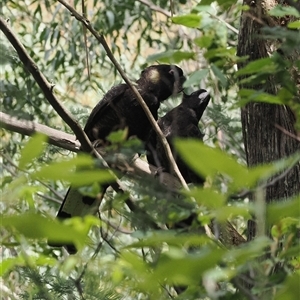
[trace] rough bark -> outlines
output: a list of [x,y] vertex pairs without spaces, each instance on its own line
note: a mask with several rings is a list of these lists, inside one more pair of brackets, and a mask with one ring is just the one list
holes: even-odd
[[[289,106],[262,103],[255,103],[251,102],[241,109],[241,115],[245,148],[247,158],[247,162],[249,167],[274,161],[287,157],[300,150],[300,144],[296,137],[297,133],[294,127],[295,121],[295,115]],[[242,13],[240,27],[238,46],[238,56],[249,56],[248,62],[261,58],[267,57],[276,51],[279,45],[279,41],[262,39],[261,34],[261,30],[263,26],[282,26],[282,21],[278,18],[273,18],[267,15],[267,11],[271,8],[278,4],[273,0],[256,1],[244,0],[244,4],[249,5],[250,10]],[[300,164],[297,164],[283,179],[276,182],[276,184],[267,188],[265,198],[267,203],[277,200],[281,200],[296,194],[300,193]],[[256,85],[241,85],[240,88],[247,88],[259,90],[262,89],[266,92],[275,95],[277,94],[279,86],[275,84],[274,79],[271,75],[266,84]],[[248,225],[248,240],[255,238],[255,223],[250,221]],[[300,48],[287,58],[294,60],[299,59]],[[295,69],[291,75],[297,83],[300,77],[299,70]],[[297,94],[293,100],[300,103],[299,89]],[[239,69],[243,67],[245,63],[239,65]]]

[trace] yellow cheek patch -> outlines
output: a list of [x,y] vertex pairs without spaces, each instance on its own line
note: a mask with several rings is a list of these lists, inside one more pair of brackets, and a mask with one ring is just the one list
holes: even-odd
[[150,70],[148,77],[151,82],[155,84],[159,82],[160,78],[160,73],[155,69],[151,69],[153,70]]

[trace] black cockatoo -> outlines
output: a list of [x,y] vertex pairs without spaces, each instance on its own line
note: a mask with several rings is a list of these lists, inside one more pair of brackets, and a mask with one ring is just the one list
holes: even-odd
[[[113,131],[126,128],[128,129],[128,137],[135,136],[144,142],[148,139],[151,129],[151,125],[144,111],[138,102],[133,92],[127,84],[120,84],[113,87],[106,93],[101,101],[95,106],[90,115],[85,126],[84,130],[91,141],[101,140],[106,144],[106,137]],[[150,66],[143,70],[140,77],[135,83],[136,87],[146,103],[155,119],[157,120],[157,111],[161,102],[165,100],[172,95],[179,93],[183,88],[182,86],[185,80],[182,69],[174,65],[163,64]],[[58,212],[57,217],[63,219],[78,216],[84,216],[88,214],[94,214],[98,209],[99,203],[92,197],[83,196],[77,189],[71,187],[68,191],[62,204]],[[77,251],[72,246],[68,247],[69,252]],[[103,187],[104,191],[107,186]]]
[[[187,183],[194,183],[198,184],[203,183],[203,179],[193,172],[178,156],[175,152],[171,141],[176,137],[189,138],[194,138],[203,139],[203,135],[198,126],[198,124],[210,100],[210,95],[206,90],[200,89],[189,95],[184,94],[182,100],[181,104],[180,104],[158,120],[158,124],[169,143],[179,169],[182,175]],[[152,130],[147,145],[148,153],[147,158],[149,163],[158,167],[162,167],[164,171],[170,172],[170,166],[163,147],[154,130]]]

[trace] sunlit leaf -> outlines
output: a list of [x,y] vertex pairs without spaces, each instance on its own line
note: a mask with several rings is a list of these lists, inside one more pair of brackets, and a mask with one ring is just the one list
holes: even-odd
[[242,89],[238,92],[241,100],[238,103],[239,106],[245,106],[247,103],[252,102],[261,102],[275,104],[284,104],[284,101],[278,96],[272,95],[261,91],[246,89]]
[[267,221],[269,224],[273,224],[277,222],[281,219],[287,217],[289,217],[300,218],[300,198],[299,196],[295,198],[288,200],[275,202],[267,205],[267,213],[266,218],[267,216]]
[[198,86],[202,79],[203,79],[207,76],[208,72],[208,69],[203,69],[193,72],[185,82],[184,85],[184,87],[188,87],[195,84]]
[[169,231],[149,231],[145,233],[138,231],[132,234],[133,237],[141,239],[140,241],[133,243],[126,247],[127,248],[153,247],[159,246],[164,243],[175,246],[186,245],[200,246],[206,244],[211,240],[207,236],[203,235],[196,235],[188,234],[180,235],[175,231],[167,230]]
[[264,58],[249,62],[245,67],[237,71],[236,74],[237,76],[244,75],[259,73],[261,74],[263,73],[272,74],[276,72],[277,68],[271,58]]
[[183,25],[187,27],[194,28],[196,28],[200,26],[201,18],[202,20],[201,16],[194,14],[190,14],[186,15],[172,17],[172,19],[173,23]]
[[227,85],[227,79],[223,73],[216,65],[212,64],[211,66],[212,70],[217,78],[219,79],[223,87],[226,87]]
[[195,44],[202,48],[206,48],[210,47],[213,41],[214,37],[213,35],[204,35],[206,36],[202,36],[198,38],[195,38],[194,41]]
[[51,242],[60,243],[72,243],[76,245],[77,249],[81,249],[87,240],[87,234],[91,226],[95,224],[94,217],[90,216],[87,218],[86,222],[80,218],[73,218],[65,222],[65,224],[58,221],[43,216],[39,214],[31,213],[25,213],[20,215],[3,216],[1,220],[1,225],[8,229],[12,229],[23,235],[28,238],[33,239],[46,239]]
[[19,162],[19,166],[22,170],[29,163],[31,163],[33,159],[38,157],[43,151],[45,147],[45,143],[47,139],[46,135],[41,134],[37,134],[33,136],[23,148],[21,151],[21,156]]
[[272,16],[282,17],[285,16],[289,15],[290,16],[300,17],[300,13],[298,12],[296,8],[289,6],[276,5],[275,7],[271,9],[268,13]]
[[213,214],[218,221],[220,222],[224,222],[229,219],[233,217],[239,216],[243,216],[246,219],[250,219],[251,217],[250,210],[249,212],[249,208],[247,205],[241,206],[225,206],[217,209],[213,211]]
[[111,132],[106,139],[106,140],[111,142],[112,143],[120,143],[126,140],[126,139],[128,135],[128,130],[127,128],[123,130],[119,130]]
[[300,291],[300,286],[299,284],[300,280],[300,276],[299,272],[295,272],[287,277],[284,283],[284,284],[280,290],[277,294],[274,299],[277,300],[287,300],[285,299],[293,300],[297,300],[299,299]]
[[77,156],[72,159],[66,161],[56,162],[51,164],[43,167],[38,171],[35,174],[31,174],[33,178],[39,178],[55,180],[63,180],[67,181],[71,183],[75,186],[82,186],[92,184],[95,182],[102,183],[106,183],[112,181],[114,177],[109,170],[105,169],[96,168],[92,168],[95,163],[93,159],[88,156]]
[[192,52],[176,51],[170,50],[164,52],[152,55],[150,55],[147,59],[148,62],[157,61],[163,62],[166,63],[178,63],[182,61],[183,60],[193,59],[195,54]]
[[279,174],[284,171],[291,168],[295,165],[300,162],[300,152],[296,152],[296,153],[292,155],[289,157],[278,160],[267,164],[255,166],[248,169],[248,182],[253,184],[259,181],[265,181],[274,175]]
[[272,241],[269,238],[265,237],[260,237],[246,244],[241,246],[237,249],[233,249],[226,252],[224,256],[225,260],[236,265],[240,265],[246,262],[248,262],[252,260],[257,257],[261,256],[264,251],[265,248],[270,245]]
[[216,248],[214,249],[208,248],[203,250],[198,254],[190,254],[182,252],[176,249],[166,252],[162,253],[156,265],[153,269],[153,272],[149,276],[151,280],[165,280],[170,284],[185,284],[187,285],[191,283],[196,284],[202,280],[202,276],[205,271],[215,268],[217,263],[220,261],[224,253],[224,250]]
[[188,191],[184,190],[183,193],[191,197],[195,198],[198,204],[198,205],[202,206],[202,205],[207,207],[210,208],[216,208],[221,207],[225,204],[226,200],[225,196],[222,194],[215,191],[211,189],[205,188],[195,188]]
[[46,256],[39,254],[39,256],[28,256],[27,255],[26,260],[24,256],[20,255],[16,257],[4,259],[0,264],[0,276],[2,276],[14,269],[17,266],[27,266],[29,261],[34,263],[34,265],[39,266],[52,266],[56,264],[56,259]]
[[293,29],[300,29],[300,21],[293,21],[295,22],[290,22],[287,26],[288,28]]
[[200,175],[206,177],[210,175],[213,176],[219,173],[230,176],[234,182],[235,181],[234,185],[242,187],[246,184],[245,178],[247,178],[248,171],[246,167],[241,165],[228,155],[229,154],[224,153],[218,149],[215,149],[207,146],[197,140],[189,139],[176,139],[175,144],[176,148],[181,156],[192,169]]

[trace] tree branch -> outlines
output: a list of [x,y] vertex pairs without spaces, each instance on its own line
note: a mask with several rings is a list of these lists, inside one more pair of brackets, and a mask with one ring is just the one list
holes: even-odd
[[[2,112],[0,112],[0,127],[4,128],[11,131],[19,133],[25,135],[30,136],[36,133],[40,133],[46,135],[49,143],[64,149],[69,150],[73,152],[78,152],[80,148],[80,144],[78,140],[77,142],[75,136],[31,121],[27,121],[18,119]],[[153,176],[156,174],[158,174],[160,169],[149,164],[138,157],[135,157],[130,167],[120,154],[116,159],[118,159],[119,167],[124,171],[125,169],[127,173],[134,174],[142,176],[146,174]],[[170,187],[171,190],[178,190],[181,186],[177,179],[169,173],[162,172],[161,181],[165,186]],[[95,149],[105,156],[102,148]]]
[[53,93],[54,85],[49,83],[45,77],[40,71],[38,67],[31,57],[29,56],[24,47],[11,30],[8,26],[6,21],[0,16],[0,28],[17,52],[20,59],[24,65],[27,70],[31,73],[37,83],[40,87],[48,101],[59,115],[70,127],[75,134],[77,138],[80,142],[83,150],[89,152],[93,151],[92,145],[85,133],[71,114],[61,105],[59,101]]
[[[77,146],[70,146],[75,139],[75,136],[51,128],[44,125],[38,124],[31,121],[18,120],[15,118],[3,113],[0,113],[0,126],[12,131],[30,136],[35,133],[41,133],[47,135],[49,143],[71,151],[77,152],[80,147],[79,142],[75,141]],[[141,177],[150,176],[154,176],[159,173],[160,175],[160,182],[171,191],[174,192],[178,191],[181,187],[181,185],[177,178],[168,173],[162,171],[158,168],[149,164],[137,156],[132,160],[130,164],[118,154],[113,164],[124,173],[125,172],[130,175],[136,175]],[[233,239],[235,245],[242,244],[244,240],[241,236],[229,222],[228,223],[222,232],[222,236],[220,238],[221,242],[227,246],[232,244]],[[139,208],[129,197],[126,201],[126,203],[132,212],[137,211]],[[118,179],[117,186],[112,185],[113,188],[119,191],[122,189]],[[210,229],[206,229],[206,232],[209,237],[214,237]],[[103,149],[97,148],[96,150],[106,157],[103,153]],[[145,216],[150,223],[151,217],[145,214]],[[151,222],[152,227],[157,229],[157,225]],[[14,125],[9,125],[15,123]]]
[[137,1],[145,5],[146,6],[147,6],[152,10],[160,13],[166,16],[167,17],[171,17],[171,13],[170,13],[166,10],[165,10],[151,2],[152,1],[144,0],[139,0]]
[[176,175],[179,179],[181,183],[186,190],[190,190],[189,189],[184,179],[179,170],[174,158],[170,147],[166,139],[157,123],[149,109],[147,105],[134,85],[128,78],[115,58],[112,53],[103,35],[98,34],[98,33],[86,18],[80,14],[71,6],[63,0],[58,0],[61,4],[67,8],[78,21],[82,22],[85,26],[94,36],[101,44],[104,48],[107,55],[118,71],[119,73],[126,83],[131,89],[137,98],[139,103],[143,109],[150,123],[157,134],[164,148],[172,170]]
[[0,112],[0,127],[7,129],[11,131],[19,133],[24,135],[31,136],[36,133],[41,133],[45,134],[48,138],[48,142],[51,144],[64,149],[69,150],[73,152],[79,152],[81,144],[77,141],[75,136],[49,127],[47,126],[30,121],[18,119],[2,112]]

